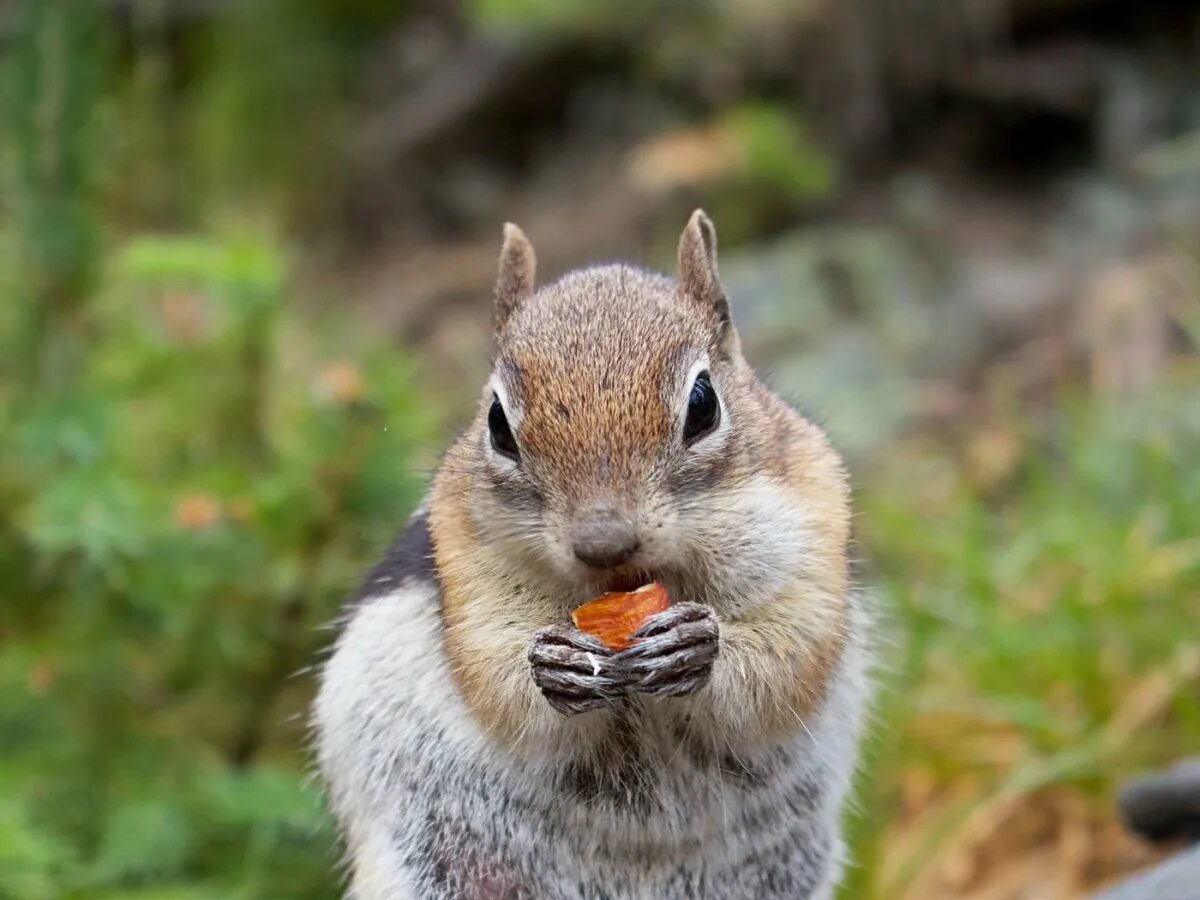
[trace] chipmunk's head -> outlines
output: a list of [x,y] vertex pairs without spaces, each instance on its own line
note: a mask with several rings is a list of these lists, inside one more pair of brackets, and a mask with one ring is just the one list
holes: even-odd
[[714,496],[739,478],[746,461],[743,440],[756,382],[743,360],[726,296],[717,275],[715,230],[707,217],[697,210],[680,238],[677,281],[621,265],[580,270],[549,286],[535,291],[535,254],[519,228],[507,225],[496,292],[496,361],[465,449],[477,466],[473,504],[480,535],[511,561],[587,588],[627,589],[651,578],[673,581],[672,574],[703,571],[713,549]]

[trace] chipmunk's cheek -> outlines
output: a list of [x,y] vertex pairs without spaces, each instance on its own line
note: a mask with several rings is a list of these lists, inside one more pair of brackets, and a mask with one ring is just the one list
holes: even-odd
[[562,528],[548,522],[543,533],[545,552],[545,557],[559,576],[570,579],[575,579],[579,577],[583,566],[574,555],[571,542]]
[[722,594],[738,597],[746,607],[768,602],[822,561],[814,547],[811,512],[794,501],[777,481],[771,478],[759,477],[740,482],[736,487],[713,494],[706,499],[706,512],[696,514],[696,551],[703,554],[706,577],[713,588]]

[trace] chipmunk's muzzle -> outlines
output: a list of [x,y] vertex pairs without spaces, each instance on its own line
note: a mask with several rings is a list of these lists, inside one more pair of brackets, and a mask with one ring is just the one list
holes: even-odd
[[575,557],[589,566],[602,569],[613,568],[627,563],[642,545],[635,521],[610,503],[594,503],[578,511],[576,521],[570,530],[571,547]]

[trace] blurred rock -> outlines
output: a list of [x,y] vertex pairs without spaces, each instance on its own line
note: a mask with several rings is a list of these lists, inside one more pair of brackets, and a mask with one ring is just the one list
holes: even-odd
[[[1200,758],[1181,762],[1165,772],[1131,782],[1119,795],[1118,804],[1122,817],[1128,828],[1149,839],[1158,841],[1182,838],[1193,842],[1200,841]],[[1200,882],[1196,887],[1200,891]]]
[[1097,896],[1094,900],[1197,900],[1200,896],[1200,847],[1187,852],[1125,882],[1113,889]]

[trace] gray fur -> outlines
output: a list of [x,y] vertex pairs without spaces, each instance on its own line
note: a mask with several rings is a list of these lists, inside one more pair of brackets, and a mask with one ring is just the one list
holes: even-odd
[[[365,600],[354,612],[325,671],[316,711],[321,767],[355,862],[353,900],[451,900],[505,898],[516,900],[795,900],[830,897],[843,858],[838,819],[854,758],[862,691],[862,644],[848,645],[825,708],[797,734],[772,746],[722,746],[669,700],[630,694],[563,723],[587,720],[586,740],[568,741],[539,753],[515,754],[496,745],[476,728],[455,689],[440,649],[441,618],[437,583],[416,575],[388,593]],[[600,646],[545,639],[545,665],[561,660],[563,669],[579,669],[579,660],[562,651],[600,653]],[[661,619],[646,631],[668,634]],[[678,620],[706,621],[685,610]]]

